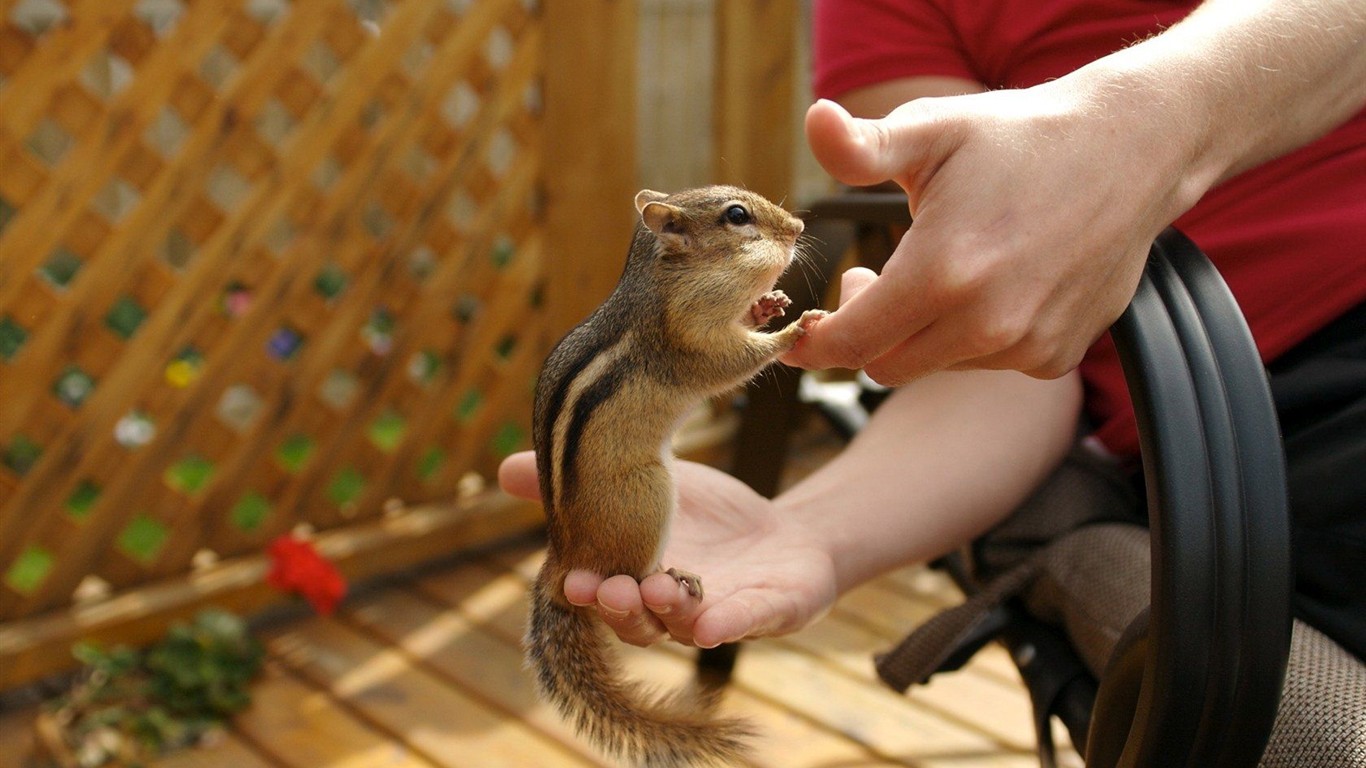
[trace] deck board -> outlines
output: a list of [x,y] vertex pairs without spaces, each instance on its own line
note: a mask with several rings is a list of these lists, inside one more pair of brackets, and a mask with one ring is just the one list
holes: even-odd
[[433,763],[448,768],[469,764],[464,755],[471,752],[481,755],[479,764],[491,768],[523,768],[527,766],[585,766],[593,763],[539,733],[521,721],[493,708],[459,688],[448,684],[411,662],[402,651],[371,639],[337,621],[314,619],[294,626],[269,641],[271,653],[285,665]]
[[[215,749],[187,752],[160,761],[155,768],[371,768],[446,768],[456,766],[609,766],[536,696],[522,662],[520,641],[525,621],[527,586],[543,557],[536,547],[526,543],[428,573],[349,600],[335,618],[302,618],[265,631],[269,670],[255,689],[255,703]],[[870,656],[886,648],[909,626],[959,598],[943,574],[907,568],[849,593],[822,622],[791,636],[746,643],[721,712],[750,719],[761,734],[749,765],[755,768],[833,768],[911,766],[918,768],[1034,768],[1028,699],[1005,652],[993,646],[963,668],[899,697],[876,681]],[[662,687],[681,685],[692,673],[694,651],[672,643],[649,649],[620,648],[626,674]],[[0,713],[0,767],[28,738],[23,713]],[[1062,764],[1077,767],[1081,761],[1069,751]]]
[[272,768],[276,765],[257,752],[237,734],[229,732],[222,739],[216,740],[206,747],[180,751],[167,756],[157,762],[156,768]]
[[32,721],[35,711],[32,707],[7,711],[0,711],[0,766],[7,768],[20,766],[23,759],[33,752],[33,734]]
[[[1004,685],[991,673],[984,673],[972,667],[919,688],[910,702],[877,684],[871,668],[871,653],[884,649],[901,634],[892,628],[913,626],[954,599],[937,590],[933,602],[902,589],[881,588],[875,583],[851,592],[825,621],[789,637],[748,643],[739,660],[734,685],[739,689],[780,702],[809,721],[834,730],[890,761],[926,766],[939,764],[995,766],[1034,765],[1028,698],[1021,687]],[[534,576],[544,553],[509,549],[491,555],[478,565],[488,577],[481,581],[475,569],[424,579],[421,586],[464,608],[486,616],[509,633],[519,633],[521,610],[506,611],[506,596],[515,592],[518,607],[524,606],[524,587],[512,591],[499,569],[508,569],[525,582]],[[664,644],[658,653],[688,653],[676,645]],[[873,622],[852,620],[861,612],[876,612]],[[871,632],[859,623],[877,625],[883,632]]]
[[435,764],[422,758],[400,740],[388,737],[355,716],[325,692],[315,689],[292,677],[278,663],[270,662],[263,677],[253,688],[253,705],[234,720],[234,731],[277,764],[291,768],[438,768]]
[[408,590],[393,590],[360,603],[342,614],[343,621],[400,650],[433,675],[450,685],[488,702],[506,717],[518,719],[542,735],[590,760],[595,758],[594,753],[574,736],[573,730],[547,705],[536,698],[530,679],[521,667],[521,651],[515,644],[476,625],[457,612]]

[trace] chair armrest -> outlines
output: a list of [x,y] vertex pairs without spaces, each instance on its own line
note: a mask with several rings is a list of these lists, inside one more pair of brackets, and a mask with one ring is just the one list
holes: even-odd
[[1222,279],[1197,246],[1171,228],[1154,243],[1139,291],[1113,330],[1138,419],[1152,534],[1153,580],[1149,613],[1125,636],[1101,682],[1087,742],[1087,766],[1245,766],[1255,764],[1264,749],[1276,712],[1289,648],[1291,576],[1289,519],[1281,442],[1265,372],[1243,317]]

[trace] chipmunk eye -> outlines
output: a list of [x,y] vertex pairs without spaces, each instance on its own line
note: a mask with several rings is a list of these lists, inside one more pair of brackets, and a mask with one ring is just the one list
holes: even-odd
[[730,205],[725,211],[724,216],[725,221],[732,225],[741,226],[752,222],[752,218],[750,214],[743,205]]

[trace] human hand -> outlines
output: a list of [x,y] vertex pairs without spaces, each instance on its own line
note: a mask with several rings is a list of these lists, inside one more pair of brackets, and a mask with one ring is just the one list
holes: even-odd
[[846,276],[841,308],[817,324],[784,362],[806,368],[861,367],[882,384],[897,385],[944,368],[1016,369],[1039,378],[1055,378],[1074,368],[1090,345],[1112,324],[1132,298],[1153,237],[1197,200],[1213,179],[1194,179],[1182,163],[1181,133],[1156,123],[1165,113],[1136,104],[1105,102],[1062,80],[1029,89],[916,100],[877,120],[855,119],[833,102],[819,101],[808,110],[805,128],[814,154],[835,178],[855,186],[893,180],[907,192],[914,223],[878,276],[864,270]]
[[[729,475],[704,465],[681,461],[676,466],[680,502],[663,558],[664,567],[676,567],[699,574],[705,587],[705,599],[699,603],[675,579],[659,572],[638,583],[629,575],[604,576],[576,570],[566,578],[565,595],[572,604],[596,607],[605,622],[625,643],[647,645],[669,637],[686,644],[709,648],[730,641],[794,632],[824,614],[836,597],[834,568],[829,555],[802,527],[778,514],[772,503]],[[508,457],[499,468],[499,483],[508,494],[539,501],[533,453],[525,452]]]

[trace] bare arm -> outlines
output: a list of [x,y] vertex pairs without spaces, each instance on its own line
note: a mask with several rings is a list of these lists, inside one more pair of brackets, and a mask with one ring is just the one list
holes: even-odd
[[1341,124],[1366,105],[1366,5],[1356,0],[1207,0],[1188,17],[1164,33],[1101,60],[1075,73],[1080,86],[1110,92],[1116,104],[1157,111],[1176,109],[1190,117],[1184,133],[1197,195],[1214,183],[1308,143]]
[[1074,441],[1082,392],[1076,373],[1051,381],[1033,379],[1012,371],[940,372],[899,389],[879,407],[874,419],[838,457],[776,500],[782,513],[803,521],[830,547],[840,592],[893,568],[938,557],[984,533],[1014,510],[1058,463]]
[[[679,464],[680,506],[664,561],[702,575],[707,585],[707,599],[700,606],[670,577],[658,574],[638,583],[632,578],[574,572],[566,579],[565,596],[576,605],[596,605],[605,622],[626,642],[643,645],[669,637],[709,648],[722,642],[796,631],[824,613],[840,593],[888,569],[947,552],[1007,516],[1059,460],[1073,439],[1081,391],[1075,375],[1052,381],[1035,380],[1013,372],[947,372],[921,380],[890,397],[851,446],[836,459],[774,502],[761,498],[735,479],[702,464]],[[538,491],[530,454],[510,457],[500,470],[500,483],[510,492],[533,499]]]
[[[807,114],[808,141],[826,169],[847,184],[870,184],[893,179],[907,191],[916,223],[877,280],[855,300],[818,325],[788,362],[806,367],[865,367],[877,380],[896,384],[948,367],[1010,368],[1046,378],[1069,371],[1130,300],[1151,240],[1220,180],[1309,142],[1347,119],[1366,102],[1366,8],[1357,0],[1210,0],[1172,29],[1050,82],[1028,89],[915,100],[878,120],[857,120],[832,103],[818,102]],[[863,114],[878,114],[858,106],[855,93],[844,97]]]

